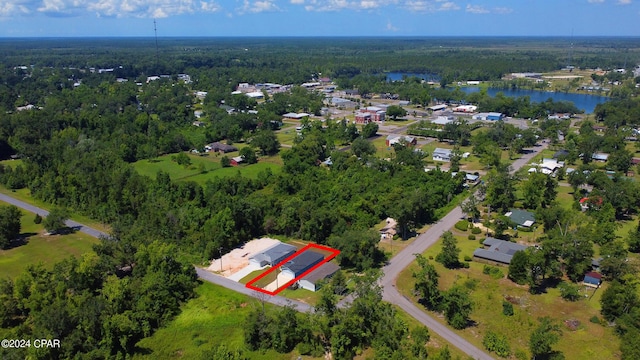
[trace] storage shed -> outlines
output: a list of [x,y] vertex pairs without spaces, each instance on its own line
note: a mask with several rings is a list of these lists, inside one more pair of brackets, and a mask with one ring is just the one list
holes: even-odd
[[308,250],[301,253],[289,261],[285,264],[281,266],[282,272],[284,274],[286,274],[294,278],[299,276],[317,264],[324,260],[324,255],[310,250]]
[[255,264],[261,267],[268,265],[272,266],[276,265],[288,257],[294,254],[298,250],[295,246],[283,243],[278,243],[255,255],[249,258],[249,261],[251,264]]
[[298,282],[299,287],[306,289],[310,291],[316,291],[320,289],[319,283],[320,284],[322,280],[332,277],[340,268],[339,266],[331,262],[327,262],[305,276],[300,280]]

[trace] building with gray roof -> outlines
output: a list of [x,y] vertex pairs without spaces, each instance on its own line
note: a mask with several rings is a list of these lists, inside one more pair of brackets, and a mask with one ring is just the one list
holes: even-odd
[[484,240],[483,244],[484,248],[476,249],[473,254],[473,257],[477,260],[499,264],[510,264],[513,255],[518,251],[523,251],[528,247],[523,245],[489,237]]
[[274,266],[288,257],[294,254],[298,250],[295,246],[283,243],[277,243],[258,254],[253,256],[248,259],[251,264],[255,264],[261,267],[268,265]]
[[303,274],[303,273],[322,261],[324,259],[324,255],[310,250],[306,250],[287,262],[287,263],[281,266],[282,272],[283,273],[295,278]]
[[300,280],[298,282],[299,287],[312,291],[316,291],[320,289],[320,285],[322,281],[333,276],[339,269],[340,271],[340,266],[331,262],[328,262],[323,264],[313,271],[305,276]]

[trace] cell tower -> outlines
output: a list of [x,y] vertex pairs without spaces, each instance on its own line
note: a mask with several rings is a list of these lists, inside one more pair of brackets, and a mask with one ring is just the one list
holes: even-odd
[[156,21],[154,18],[154,30],[155,38],[156,56],[156,65],[155,63],[156,72],[160,71],[159,70],[158,64],[159,58],[158,42],[157,33]]
[[571,34],[571,35],[569,52],[567,68],[570,72],[572,72],[574,67],[572,64],[573,48],[574,44],[573,39],[573,28]]

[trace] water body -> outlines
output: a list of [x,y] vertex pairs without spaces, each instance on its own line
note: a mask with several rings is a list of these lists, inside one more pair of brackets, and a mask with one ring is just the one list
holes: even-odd
[[404,77],[416,77],[426,81],[432,81],[439,82],[440,78],[437,74],[423,73],[416,73],[396,72],[390,72],[386,73],[387,80],[392,82],[395,81],[402,81]]
[[[583,94],[568,93],[518,89],[504,89],[488,88],[487,93],[494,98],[498,92],[502,92],[506,96],[515,98],[524,96],[528,96],[532,102],[543,102],[550,98],[556,101],[569,101],[574,103],[577,108],[582,110],[586,113],[593,113],[597,104],[603,103],[609,100],[609,98],[603,96]],[[467,93],[471,93],[480,91],[480,87],[461,87],[461,90]]]

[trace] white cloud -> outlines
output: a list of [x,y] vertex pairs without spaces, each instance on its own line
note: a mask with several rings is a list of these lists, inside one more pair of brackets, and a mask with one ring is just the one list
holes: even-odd
[[494,12],[498,14],[509,14],[513,12],[513,10],[512,8],[502,7],[496,7],[495,9],[494,7]]
[[589,4],[590,3],[602,3],[605,1],[603,0],[587,0]]
[[632,3],[632,1],[630,0],[619,0],[618,3],[618,5],[628,5]]
[[478,14],[484,14],[489,13],[489,10],[485,9],[483,6],[479,5],[473,5],[467,4],[466,8],[466,12]]
[[398,31],[398,28],[393,25],[390,21],[388,21],[385,29],[388,31],[390,31],[394,32]]
[[201,12],[218,12],[221,8],[214,0],[7,0],[0,1],[0,17],[34,13],[42,13],[52,17],[71,16],[77,16],[87,12],[93,13],[97,16],[118,17],[162,18],[182,14]]
[[459,10],[460,8],[456,3],[448,1],[442,0],[430,0],[426,1],[414,0],[410,0],[405,2],[405,7],[411,11],[418,12],[429,12],[446,11]]
[[347,9],[352,10],[371,10],[385,7],[393,4],[397,4],[399,0],[362,0],[358,1],[340,0],[289,0],[293,4],[306,4],[304,9],[308,11],[321,12],[338,11]]
[[239,10],[240,14],[248,13],[257,13],[278,11],[280,10],[274,2],[270,0],[260,1],[254,1],[244,0],[243,5]]

